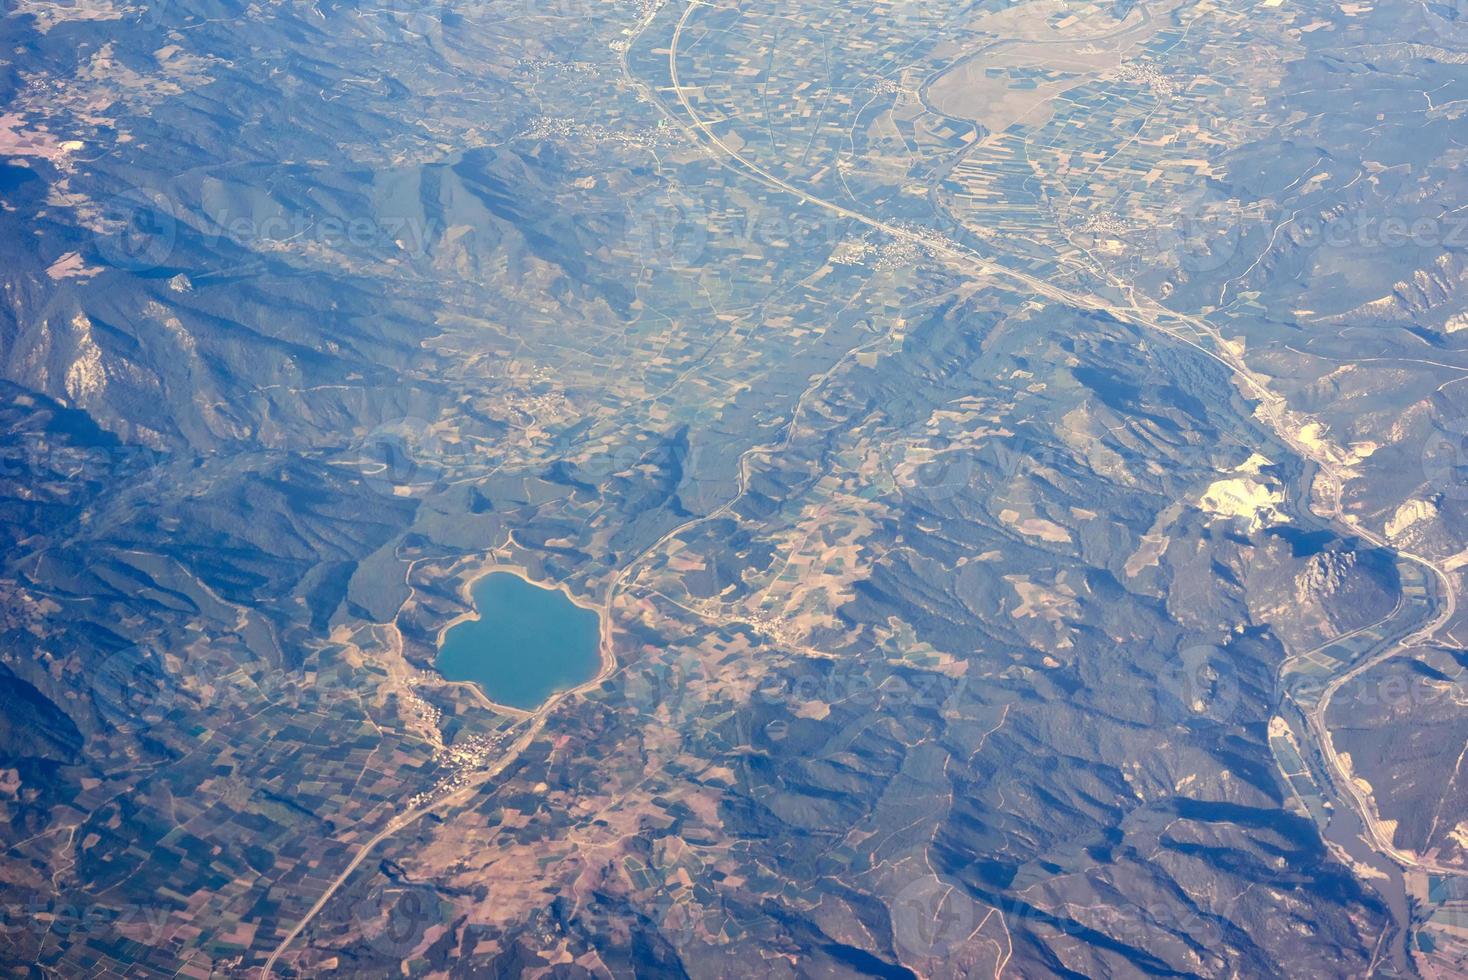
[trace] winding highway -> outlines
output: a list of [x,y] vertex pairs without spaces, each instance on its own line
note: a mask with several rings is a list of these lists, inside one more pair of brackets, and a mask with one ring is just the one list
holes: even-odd
[[1150,298],[1137,299],[1126,283],[1112,282],[1133,300],[1124,307],[1097,295],[1071,291],[997,263],[936,232],[894,224],[823,199],[789,183],[728,145],[695,110],[679,77],[678,54],[682,35],[700,8],[712,6],[702,0],[690,0],[677,23],[667,52],[671,87],[688,122],[654,97],[665,117],[702,145],[724,167],[804,202],[945,257],[980,275],[1011,282],[1065,306],[1102,313],[1122,322],[1159,332],[1192,348],[1223,366],[1261,402],[1255,415],[1283,444],[1316,468],[1315,489],[1324,489],[1323,500],[1311,500],[1313,512],[1374,546],[1429,571],[1437,581],[1442,604],[1433,620],[1347,668],[1328,682],[1317,705],[1309,715],[1312,736],[1330,767],[1332,790],[1358,813],[1377,851],[1405,869],[1444,875],[1468,875],[1468,870],[1422,860],[1396,847],[1366,794],[1356,784],[1337,754],[1325,719],[1331,699],[1350,680],[1408,650],[1430,642],[1455,618],[1457,604],[1456,584],[1448,570],[1429,557],[1402,549],[1343,512],[1341,497],[1346,480],[1343,464],[1321,442],[1301,437],[1307,422],[1288,406],[1205,319],[1165,308]]

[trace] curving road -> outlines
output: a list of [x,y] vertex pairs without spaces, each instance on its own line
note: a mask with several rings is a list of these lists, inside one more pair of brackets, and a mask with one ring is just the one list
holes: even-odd
[[693,107],[679,78],[678,52],[683,33],[700,7],[711,5],[700,0],[691,0],[677,23],[668,51],[668,69],[673,91],[691,126],[638,84],[671,122],[704,146],[720,164],[801,201],[952,259],[984,276],[1013,282],[1036,294],[1074,308],[1099,312],[1135,326],[1156,331],[1191,347],[1223,366],[1258,397],[1260,404],[1254,416],[1299,457],[1316,465],[1316,485],[1325,484],[1326,498],[1314,512],[1373,545],[1430,571],[1439,583],[1443,606],[1431,622],[1331,678],[1310,718],[1312,733],[1331,768],[1332,789],[1356,810],[1379,852],[1406,869],[1439,874],[1466,875],[1468,870],[1423,861],[1395,847],[1376,816],[1373,804],[1351,779],[1336,752],[1324,717],[1331,699],[1342,686],[1368,669],[1431,640],[1455,617],[1457,603],[1456,586],[1447,569],[1426,556],[1401,549],[1342,512],[1343,468],[1324,446],[1301,438],[1302,425],[1284,400],[1223,339],[1217,328],[1202,318],[1171,310],[1148,297],[1138,300],[1125,284],[1116,283],[1133,301],[1126,307],[1096,295],[1065,289],[986,259],[967,247],[931,231],[896,225],[812,195],[784,180],[725,144]]

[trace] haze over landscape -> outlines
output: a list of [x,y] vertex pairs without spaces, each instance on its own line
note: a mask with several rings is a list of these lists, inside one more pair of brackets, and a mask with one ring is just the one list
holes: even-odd
[[6,0],[0,78],[0,964],[25,977],[1468,977],[1468,609],[1460,608],[1468,554],[1468,5],[1417,0],[945,0],[809,4],[773,0]]

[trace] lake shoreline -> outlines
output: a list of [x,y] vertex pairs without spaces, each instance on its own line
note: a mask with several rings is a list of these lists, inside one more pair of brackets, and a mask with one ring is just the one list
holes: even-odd
[[[543,582],[532,577],[528,568],[522,565],[497,563],[479,567],[458,586],[457,593],[467,608],[464,612],[443,624],[435,634],[436,651],[433,666],[442,683],[453,685],[467,685],[481,701],[496,711],[520,718],[530,718],[547,710],[567,697],[597,686],[614,668],[614,661],[607,647],[608,631],[606,627],[604,608],[572,592],[568,584]],[[440,665],[448,636],[452,630],[465,624],[483,621],[486,615],[475,595],[475,589],[485,580],[497,575],[507,575],[535,590],[557,594],[573,607],[592,613],[595,619],[596,670],[589,679],[563,688],[550,690],[538,706],[527,708],[505,703],[490,693],[483,681],[471,679],[452,679],[445,675]]]

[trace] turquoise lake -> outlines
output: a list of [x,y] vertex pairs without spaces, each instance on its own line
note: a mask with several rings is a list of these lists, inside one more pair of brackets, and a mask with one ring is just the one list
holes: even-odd
[[599,671],[600,616],[573,603],[562,592],[533,585],[510,573],[491,573],[474,584],[470,592],[479,618],[458,623],[444,634],[436,661],[437,670],[448,680],[474,682],[493,702],[533,711],[554,693],[591,680]]

